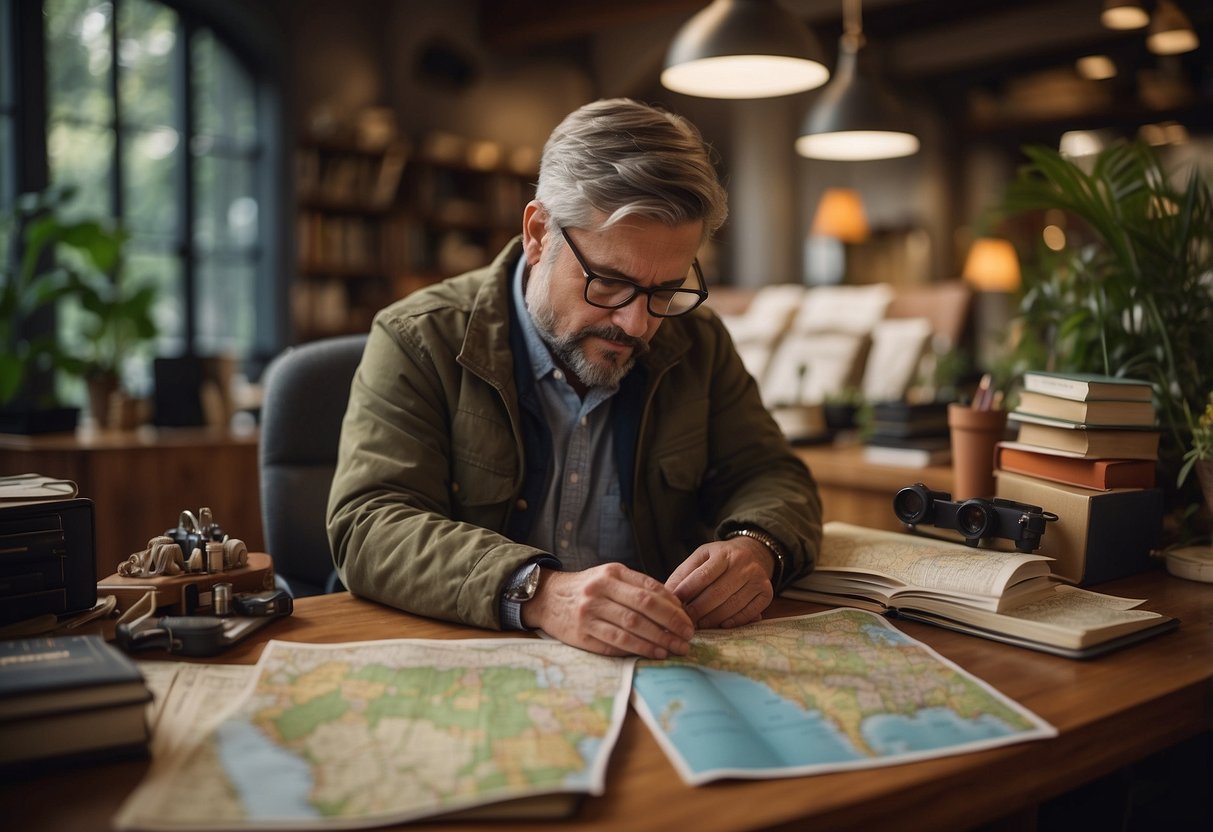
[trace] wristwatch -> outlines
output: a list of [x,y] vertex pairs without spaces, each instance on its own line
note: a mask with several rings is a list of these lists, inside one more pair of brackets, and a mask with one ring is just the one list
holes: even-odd
[[751,538],[764,545],[770,552],[775,563],[774,570],[770,580],[773,587],[777,593],[785,570],[785,559],[782,546],[774,537],[762,530],[752,527],[740,527],[724,535],[725,540],[740,536]]
[[502,597],[500,605],[503,627],[507,629],[525,629],[521,619],[521,605],[534,598],[539,586],[541,573],[539,562],[532,562],[521,567],[513,576]]

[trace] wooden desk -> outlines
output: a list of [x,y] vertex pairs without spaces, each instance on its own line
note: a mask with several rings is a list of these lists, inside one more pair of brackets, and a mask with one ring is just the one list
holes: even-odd
[[[966,829],[1017,813],[1178,742],[1209,731],[1213,705],[1213,594],[1208,586],[1153,573],[1104,585],[1110,593],[1151,599],[1147,606],[1184,619],[1178,631],[1089,662],[1068,660],[905,621],[896,625],[1037,713],[1060,730],[1057,738],[922,762],[854,772],[766,781],[723,781],[692,789],[683,784],[637,715],[629,713],[609,766],[605,796],[587,799],[573,820],[542,823],[545,830],[694,830],[700,832],[758,829]],[[11,829],[100,830],[147,769],[147,762],[126,762],[61,773],[0,786],[0,815]],[[342,594],[299,600],[294,617],[276,622],[225,656],[228,662],[253,663],[268,638],[313,642],[333,642],[402,637],[451,638],[499,635],[418,618]],[[481,823],[477,824],[411,824],[409,829],[466,830],[532,829],[536,824]],[[771,613],[796,614],[821,608],[779,598]]]
[[892,498],[899,489],[920,481],[931,489],[952,492],[952,466],[933,466],[925,468],[905,468],[871,464],[864,460],[861,446],[816,445],[795,447],[796,453],[812,471],[822,498],[824,519],[901,532],[905,528],[892,512]]
[[265,551],[259,502],[258,441],[257,435],[237,436],[226,431],[184,428],[125,431],[80,431],[74,434],[20,435],[0,434],[0,473],[11,474],[32,472],[74,480],[81,496],[94,500],[96,511],[96,551],[98,580],[115,572],[118,563],[146,546],[147,540],[176,525],[181,510],[210,506],[216,521],[226,532],[245,541],[251,551]]

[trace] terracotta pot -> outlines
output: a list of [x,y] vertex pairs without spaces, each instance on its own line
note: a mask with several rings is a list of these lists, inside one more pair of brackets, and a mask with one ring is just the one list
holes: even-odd
[[1003,436],[1006,426],[1007,412],[1002,410],[976,410],[957,403],[951,403],[948,408],[948,423],[950,431],[954,480],[952,492],[953,499],[958,501],[973,498],[989,498],[994,495],[995,487],[993,463],[995,445]]

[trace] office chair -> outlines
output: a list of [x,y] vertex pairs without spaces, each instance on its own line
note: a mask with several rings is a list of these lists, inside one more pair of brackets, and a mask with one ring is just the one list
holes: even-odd
[[364,335],[332,337],[291,348],[274,358],[264,376],[259,469],[264,536],[268,552],[273,556],[276,583],[297,597],[343,590],[334,568],[325,522],[327,500],[336,464],[339,438],[351,384],[368,336]]

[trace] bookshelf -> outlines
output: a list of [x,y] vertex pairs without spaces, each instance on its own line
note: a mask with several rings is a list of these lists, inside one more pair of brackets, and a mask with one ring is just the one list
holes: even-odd
[[397,207],[399,186],[408,154],[407,146],[397,142],[373,149],[350,143],[312,141],[301,144],[296,153],[297,220],[296,235],[298,274],[292,289],[292,312],[297,335],[303,340],[366,330],[375,311],[391,300],[392,277],[400,267],[387,243]]
[[486,144],[458,143],[455,152],[438,153],[425,146],[415,153],[406,141],[372,149],[334,141],[304,141],[297,150],[297,228],[298,276],[292,288],[292,312],[296,334],[300,341],[367,330],[375,312],[395,299],[444,278],[485,264],[521,229],[522,209],[533,194],[536,171],[504,163],[499,156],[485,160],[483,153],[463,152]]

